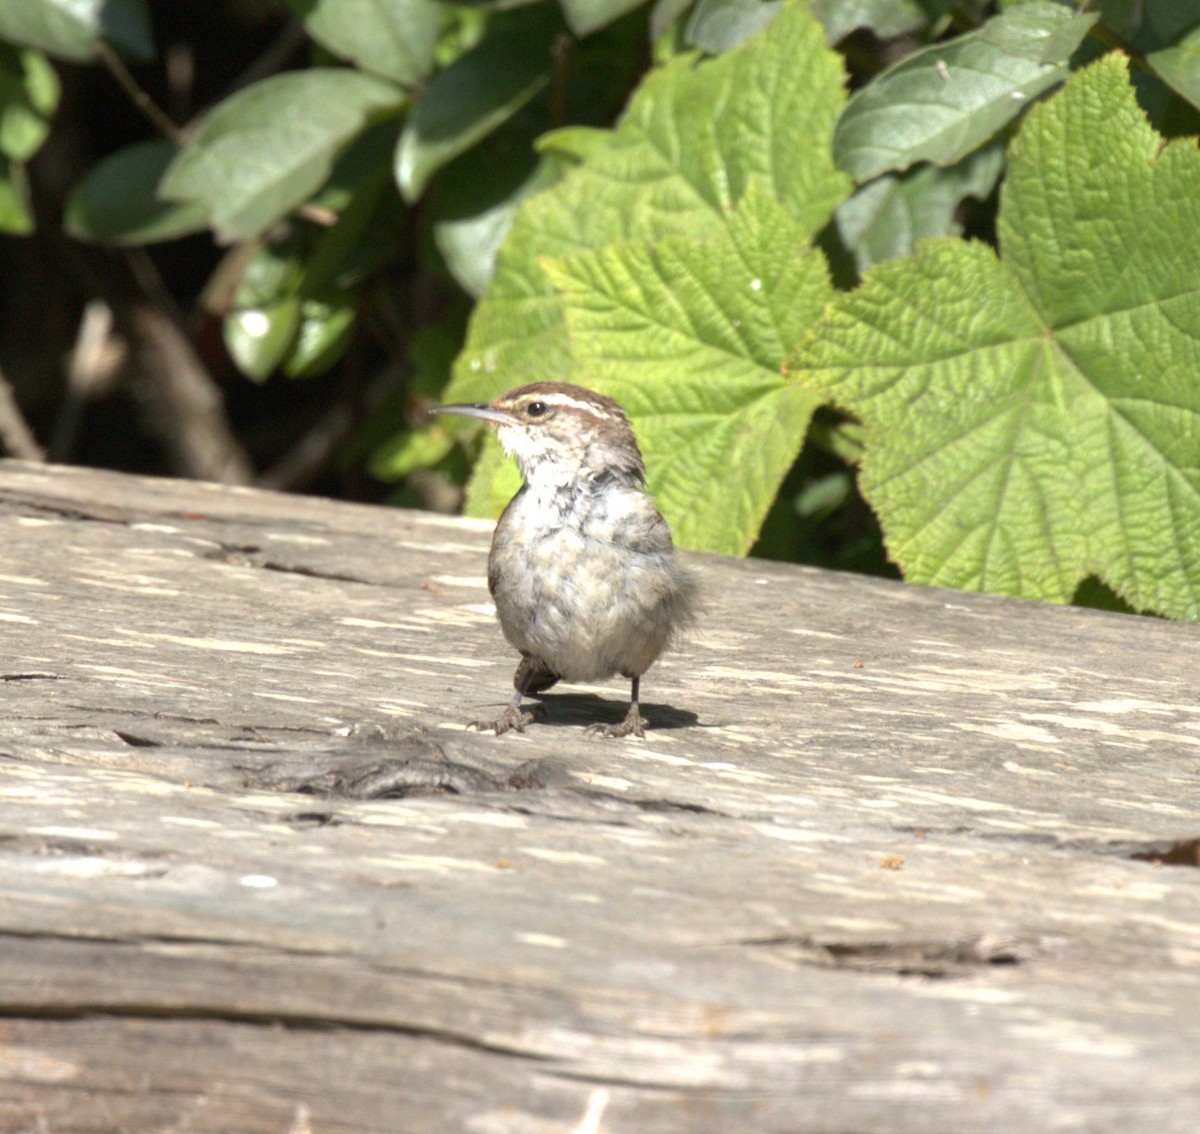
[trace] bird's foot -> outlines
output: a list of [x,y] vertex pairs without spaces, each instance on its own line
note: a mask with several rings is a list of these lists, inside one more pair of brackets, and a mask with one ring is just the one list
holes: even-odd
[[644,727],[647,723],[640,714],[635,703],[630,708],[624,720],[618,725],[593,724],[585,729],[585,735],[611,739],[632,736],[644,739]]
[[497,736],[512,730],[523,734],[527,725],[537,719],[545,717],[545,709],[539,705],[534,711],[522,711],[517,705],[509,704],[499,718],[492,720],[482,720],[473,722],[467,726],[480,731],[494,731]]

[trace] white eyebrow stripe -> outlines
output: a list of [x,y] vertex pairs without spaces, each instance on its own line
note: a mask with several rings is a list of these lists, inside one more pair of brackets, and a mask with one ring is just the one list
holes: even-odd
[[566,394],[556,392],[538,397],[537,399],[547,404],[555,407],[576,409],[596,416],[615,417],[611,409],[594,401],[581,401]]

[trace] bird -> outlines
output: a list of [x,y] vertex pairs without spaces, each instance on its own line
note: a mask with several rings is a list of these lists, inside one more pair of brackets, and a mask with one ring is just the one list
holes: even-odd
[[495,529],[488,562],[488,585],[504,637],[519,653],[512,700],[496,720],[474,722],[478,729],[524,732],[534,715],[522,709],[523,697],[543,692],[559,681],[586,682],[620,675],[631,681],[630,704],[623,722],[589,726],[588,733],[608,738],[643,736],[646,723],[639,709],[640,680],[647,670],[694,620],[699,591],[698,577],[676,554],[669,527],[645,488],[645,465],[626,414],[614,399],[570,383],[541,381],[511,389],[488,403],[458,403],[434,407],[430,412],[479,419],[491,425],[502,448],[515,459],[524,483],[503,511]]

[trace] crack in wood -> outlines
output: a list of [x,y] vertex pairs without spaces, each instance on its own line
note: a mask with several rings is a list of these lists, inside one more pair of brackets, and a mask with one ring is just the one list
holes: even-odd
[[1156,866],[1173,865],[1200,867],[1200,838],[1184,839],[1169,836],[1156,840],[1107,840],[1080,838],[1065,838],[1050,833],[1034,832],[993,832],[958,826],[945,828],[896,826],[892,830],[924,840],[928,837],[947,838],[965,838],[987,842],[1041,847],[1065,853],[1079,852],[1151,863]]
[[115,728],[112,733],[124,742],[132,747],[144,747],[151,748],[162,747],[164,742]]
[[1200,838],[1176,841],[1168,844],[1157,844],[1149,846],[1128,856],[1133,860],[1149,862],[1155,866],[1177,866],[1200,867]]
[[271,1011],[240,1010],[229,1008],[218,1011],[206,1006],[133,1004],[116,1005],[97,1001],[73,1003],[69,1005],[0,1003],[0,1019],[28,1021],[70,1021],[114,1019],[129,1019],[148,1022],[161,1021],[170,1022],[179,1021],[221,1023],[260,1028],[282,1028],[291,1031],[377,1033],[423,1039],[471,1051],[546,1064],[558,1062],[556,1057],[450,1030],[415,1024]]
[[735,945],[776,950],[800,963],[868,973],[884,972],[900,976],[942,979],[965,976],[975,969],[1022,965],[1030,959],[1018,942],[993,940],[985,937],[932,940],[927,939],[843,941],[818,939],[808,935],[779,934],[767,937],[739,940]]
[[30,494],[17,493],[10,490],[0,495],[0,513],[13,515],[50,514],[69,520],[121,525],[127,526],[134,521],[128,512],[122,514],[115,509],[102,511],[86,509],[78,505],[64,503]]
[[372,587],[388,585],[375,580],[340,572],[324,571],[296,564],[288,564],[270,560],[264,560],[258,564],[260,569],[322,580],[353,583]]

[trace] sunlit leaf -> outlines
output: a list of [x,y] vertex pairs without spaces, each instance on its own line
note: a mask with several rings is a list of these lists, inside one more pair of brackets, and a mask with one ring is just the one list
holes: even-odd
[[992,19],[976,31],[916,51],[857,91],[849,100],[833,138],[836,163],[860,182],[925,161],[944,166],[954,164],[993,136],[1041,94],[1067,77],[1070,57],[1097,18],[1094,14],[1074,14],[1070,9],[1044,0],[1033,0]]
[[56,73],[43,54],[31,49],[21,50],[0,41],[0,152],[15,161],[27,161],[38,151],[49,132],[53,114],[58,104],[60,89]]
[[432,67],[437,39],[445,13],[444,7],[433,0],[288,0],[290,6],[302,15],[308,34],[336,55],[354,62],[364,69],[408,87],[424,79]]
[[1193,138],[1164,144],[1140,111],[1123,58],[1112,54],[1076,75],[1064,90],[1031,112],[1012,148],[999,216],[1000,257],[983,243],[941,239],[925,243],[915,256],[875,266],[860,289],[836,300],[793,364],[797,380],[832,397],[864,421],[868,429],[859,485],[882,521],[890,553],[910,580],[1069,602],[1082,580],[1094,574],[1136,608],[1194,620],[1200,617],[1200,330],[1200,155]]
[[256,237],[309,198],[328,177],[339,151],[375,117],[399,109],[404,94],[392,84],[346,69],[314,68],[304,71],[279,75],[245,88],[217,106],[188,145],[169,166],[160,188],[164,198],[204,206],[219,237],[227,241]]
[[0,38],[70,60],[86,60],[92,57],[97,41],[102,40],[138,59],[152,59],[155,53],[146,0],[5,0],[0,5]]

